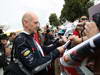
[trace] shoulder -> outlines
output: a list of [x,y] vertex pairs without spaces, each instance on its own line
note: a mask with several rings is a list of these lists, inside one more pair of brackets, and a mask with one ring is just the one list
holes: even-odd
[[14,45],[19,45],[23,43],[25,43],[26,39],[26,36],[21,34],[21,32],[16,38],[14,42],[16,44]]

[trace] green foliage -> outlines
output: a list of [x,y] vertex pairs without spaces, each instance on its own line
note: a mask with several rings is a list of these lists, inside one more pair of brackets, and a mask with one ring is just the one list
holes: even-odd
[[65,3],[61,12],[60,21],[61,22],[65,22],[67,20],[72,22],[77,19],[83,15],[89,16],[88,15],[88,8],[92,6],[94,4],[93,1],[85,0],[64,0],[65,2]]
[[55,26],[59,26],[60,24],[60,23],[58,19],[56,14],[54,13],[52,13],[49,17],[49,19],[50,25]]

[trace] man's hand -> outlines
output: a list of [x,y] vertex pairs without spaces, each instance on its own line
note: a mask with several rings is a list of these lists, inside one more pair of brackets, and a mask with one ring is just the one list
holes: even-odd
[[78,44],[82,42],[82,39],[78,37],[80,36],[78,36],[73,35],[68,38],[68,39],[73,41],[74,44]]
[[63,42],[67,42],[68,41],[66,37],[67,36],[62,36],[62,38]]
[[72,36],[68,36],[70,37],[67,39],[72,40],[75,38],[75,35],[70,35]]
[[59,39],[59,43],[62,45],[64,45],[67,41],[67,40],[66,36],[61,36],[61,39]]
[[70,61],[70,58],[66,55],[62,57],[66,63],[67,62]]
[[65,50],[64,45],[57,48],[57,49],[61,54],[64,53]]
[[86,22],[85,29],[84,31],[87,37],[89,38],[97,34],[98,32],[99,34],[99,30],[94,22]]

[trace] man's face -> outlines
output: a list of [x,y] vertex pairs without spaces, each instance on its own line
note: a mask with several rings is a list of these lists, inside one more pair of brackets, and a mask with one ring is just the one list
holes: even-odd
[[34,18],[30,23],[30,31],[33,32],[37,32],[39,25],[39,23],[38,18]]
[[39,25],[39,22],[37,17],[32,17],[32,19],[30,20],[26,20],[25,25],[24,24],[25,29],[26,29],[31,33],[35,32],[36,33],[38,29]]
[[16,34],[13,34],[12,37],[12,39],[15,39],[16,38]]

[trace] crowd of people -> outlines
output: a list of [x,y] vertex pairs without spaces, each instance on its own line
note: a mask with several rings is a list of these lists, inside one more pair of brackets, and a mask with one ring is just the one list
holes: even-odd
[[[73,30],[73,32],[66,37],[65,32],[66,34],[67,29],[63,29],[63,30],[58,27],[54,30],[50,27],[47,24],[46,26],[43,30],[42,28],[41,30],[37,15],[35,13],[31,12],[27,12],[23,15],[22,20],[23,28],[24,30],[18,34],[14,32],[11,32],[9,36],[8,35],[3,33],[2,28],[0,31],[0,67],[3,67],[4,73],[4,75],[41,75],[39,74],[48,75],[91,75],[100,75],[100,68],[99,64],[100,60],[99,57],[100,51],[97,49],[96,49],[94,54],[88,57],[88,56],[77,65],[77,64],[64,66],[61,62],[60,59],[61,57],[66,63],[70,61],[71,60],[67,57],[69,56],[63,57],[64,51],[69,50],[74,47],[85,41],[98,33],[99,33],[100,17],[100,13],[94,14],[99,17],[98,22],[99,22],[98,25],[95,17],[91,23],[88,17],[84,15],[80,17],[77,21],[78,21],[77,25]],[[70,44],[69,42],[66,49],[65,47],[65,43],[67,42],[70,41]],[[87,72],[86,72],[82,66],[83,66],[86,68]],[[78,58],[73,58],[75,59],[79,58],[77,57]],[[73,64],[72,62],[71,64]]]

